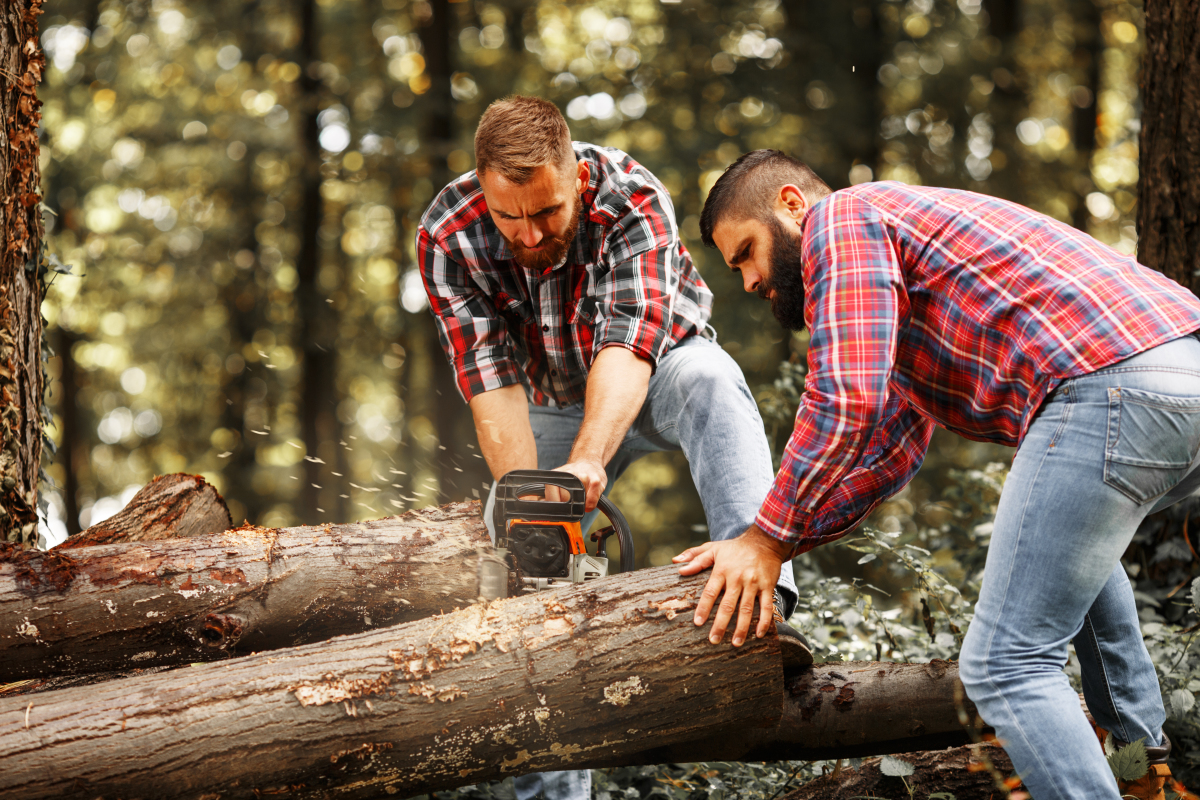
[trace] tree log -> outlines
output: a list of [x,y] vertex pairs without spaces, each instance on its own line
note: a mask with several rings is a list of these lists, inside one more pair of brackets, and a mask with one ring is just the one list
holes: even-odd
[[1005,795],[996,785],[996,778],[986,767],[987,762],[1004,779],[1013,773],[1011,761],[1000,747],[990,744],[957,747],[948,750],[914,753],[902,759],[914,766],[914,773],[903,780],[899,777],[883,775],[879,759],[868,760],[859,767],[824,776],[784,795],[783,800],[850,800],[867,797],[883,800],[910,800],[914,797],[924,798],[936,792],[948,792],[957,800],[994,800]]
[[296,645],[421,618],[471,602],[476,598],[478,553],[492,550],[475,501],[409,513],[401,517],[347,525],[270,529],[247,526],[206,536],[41,552],[0,544],[0,681],[208,661],[255,651]]
[[700,761],[745,761],[820,760],[938,749],[970,743],[970,737],[959,721],[960,710],[982,731],[974,705],[962,695],[957,663],[936,660],[928,664],[837,662],[816,665],[812,670],[786,675],[779,722],[770,728],[742,731],[735,737],[717,735],[639,753],[623,764],[685,763]]
[[56,549],[71,549],[123,542],[143,541],[196,536],[224,531],[233,527],[229,511],[221,495],[200,476],[177,473],[156,477],[134,495],[125,508],[110,518],[90,527],[60,544]]
[[615,763],[635,752],[728,730],[743,732],[778,720],[782,670],[777,638],[752,639],[741,648],[707,643],[707,630],[693,626],[690,616],[707,576],[683,578],[669,565],[562,589],[471,606],[442,616],[316,644],[147,676],[0,700],[0,795],[23,798],[197,798],[217,791],[224,800],[282,793],[295,797],[358,798],[412,794],[526,772],[562,768],[582,762]]

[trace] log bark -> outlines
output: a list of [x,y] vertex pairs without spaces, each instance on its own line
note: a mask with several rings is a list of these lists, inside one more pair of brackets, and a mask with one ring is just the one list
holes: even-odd
[[1140,87],[1143,106],[1139,147],[1138,209],[1139,261],[1160,271],[1196,293],[1200,291],[1200,20],[1194,3],[1187,0],[1148,0],[1145,7],[1145,46]]
[[769,728],[741,731],[737,737],[718,735],[637,753],[627,764],[684,763],[702,761],[748,761],[819,760],[922,751],[963,745],[972,741],[960,722],[960,711],[980,731],[986,731],[972,703],[963,696],[956,663],[936,660],[928,664],[837,662],[817,665],[811,670],[786,675],[779,722]]
[[229,511],[220,494],[200,476],[177,473],[157,477],[137,492],[124,509],[108,519],[90,527],[58,545],[57,550],[71,549],[123,542],[145,541],[219,533],[233,527]]
[[358,524],[271,529],[248,526],[204,536],[41,552],[0,544],[0,681],[210,661],[255,651],[297,645],[425,617],[472,602],[477,595],[478,554],[492,549],[475,501]]
[[707,643],[707,632],[690,621],[706,576],[683,578],[669,565],[564,589],[473,606],[430,619],[316,644],[142,677],[0,701],[0,795],[24,798],[197,798],[216,791],[226,800],[280,793],[303,798],[405,796],[525,772],[558,769],[584,762],[613,763],[646,747],[691,740],[723,730],[741,731],[774,724],[780,712],[781,661],[776,637],[752,640],[741,648]]
[[935,792],[948,792],[957,800],[993,800],[1007,795],[996,784],[995,774],[986,768],[986,763],[990,763],[994,772],[1005,778],[1013,773],[1011,762],[1000,747],[988,744],[957,747],[952,749],[906,755],[903,760],[915,766],[913,774],[902,781],[899,777],[884,775],[880,768],[880,759],[870,759],[857,768],[844,770],[836,775],[831,773],[783,796],[783,800],[849,800],[866,797],[882,800],[910,800],[914,797],[924,798]]

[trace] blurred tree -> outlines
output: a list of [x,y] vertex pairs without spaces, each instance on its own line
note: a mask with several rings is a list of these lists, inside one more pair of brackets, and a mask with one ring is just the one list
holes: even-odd
[[1138,229],[1140,235],[1139,254],[1142,262],[1159,270],[1200,294],[1200,150],[1196,149],[1200,138],[1200,21],[1194,4],[1181,0],[1148,0],[1146,4],[1145,34],[1146,44],[1141,85],[1143,108],[1140,142],[1140,165]]
[[41,117],[37,92],[45,62],[37,42],[37,26],[42,0],[5,3],[0,12],[0,114],[6,128],[0,132],[0,224],[4,231],[4,246],[0,254],[0,540],[33,545],[37,536],[38,485],[41,478],[44,388],[41,302],[44,291],[45,264],[43,258],[38,128]]

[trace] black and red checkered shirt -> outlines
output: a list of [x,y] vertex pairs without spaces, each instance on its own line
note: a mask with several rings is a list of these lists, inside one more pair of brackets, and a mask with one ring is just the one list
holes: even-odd
[[469,402],[476,394],[523,382],[533,403],[563,408],[584,401],[589,366],[603,347],[622,346],[654,364],[674,344],[706,329],[713,297],[680,240],[669,193],[649,171],[619,150],[575,142],[576,157],[589,165],[589,184],[583,195],[578,233],[564,263],[537,274],[521,267],[491,218],[475,171],[465,174],[445,188],[424,213],[416,240],[420,269],[442,345],[454,369],[461,394]]

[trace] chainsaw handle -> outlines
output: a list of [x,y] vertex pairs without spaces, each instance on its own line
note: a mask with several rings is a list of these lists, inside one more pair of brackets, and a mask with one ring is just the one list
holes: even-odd
[[635,569],[634,560],[634,547],[630,528],[627,521],[621,511],[605,496],[602,494],[596,507],[605,515],[616,532],[620,546],[620,569],[622,573],[631,572]]

